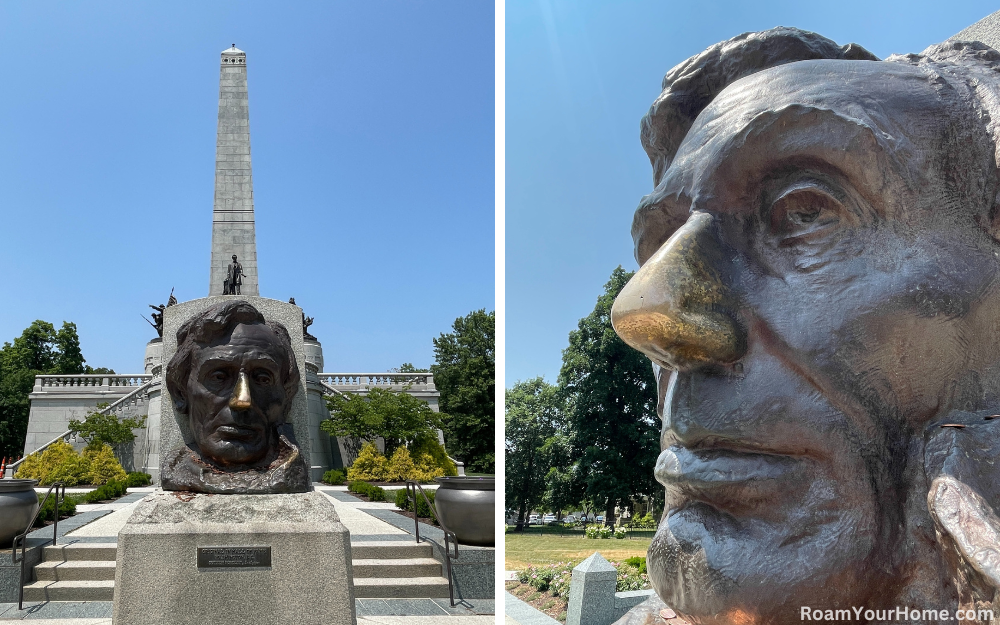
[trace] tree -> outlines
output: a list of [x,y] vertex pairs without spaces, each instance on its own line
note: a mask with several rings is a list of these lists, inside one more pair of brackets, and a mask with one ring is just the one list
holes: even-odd
[[527,381],[519,382],[505,393],[505,485],[507,505],[517,511],[516,531],[522,531],[528,514],[541,503],[546,491],[546,480],[550,466],[549,450],[545,447],[557,433],[564,418],[564,402],[556,387],[539,377]]
[[572,453],[572,437],[565,424],[565,415],[556,426],[556,433],[546,441],[541,450],[548,463],[549,468],[545,476],[545,493],[543,499],[543,507],[555,513],[560,520],[563,512],[578,505],[585,495],[585,484],[580,478],[580,470],[579,463],[574,461]]
[[12,343],[5,343],[0,350],[0,457],[16,457],[22,453],[27,429],[30,404],[28,396],[32,389],[35,375],[43,374],[115,373],[109,369],[94,369],[86,365],[81,351],[77,329],[74,323],[64,322],[58,332],[52,324],[41,320],[36,320]]
[[637,494],[650,494],[659,490],[652,475],[659,450],[659,424],[656,414],[656,384],[649,359],[623,342],[612,329],[610,314],[614,300],[633,274],[619,267],[613,271],[592,313],[580,320],[578,328],[570,333],[568,346],[563,352],[563,361],[558,383],[566,397],[572,399],[569,421],[573,439],[573,456],[579,460],[579,478],[584,483],[585,494],[605,506],[605,523],[613,526],[615,506]]
[[133,442],[135,438],[134,429],[145,428],[146,416],[132,417],[119,420],[114,414],[102,414],[102,410],[107,407],[108,403],[98,404],[95,410],[87,414],[83,421],[77,420],[70,420],[68,428],[88,442],[88,447],[99,448],[106,444],[113,450],[118,461],[122,460],[121,453],[123,446]]
[[327,405],[331,413],[330,418],[320,423],[320,428],[332,435],[345,438],[345,445],[352,461],[357,458],[365,442],[380,437],[385,440],[385,455],[390,457],[397,447],[414,443],[425,437],[436,437],[436,429],[441,426],[441,415],[433,411],[427,403],[404,392],[396,392],[376,387],[369,390],[366,395],[336,395],[326,396]]
[[440,407],[447,416],[443,422],[449,452],[463,461],[468,469],[474,472],[493,473],[495,469],[494,440],[495,436],[495,313],[480,309],[454,321],[452,333],[442,334],[434,341],[436,363],[431,367],[436,387],[441,392]]

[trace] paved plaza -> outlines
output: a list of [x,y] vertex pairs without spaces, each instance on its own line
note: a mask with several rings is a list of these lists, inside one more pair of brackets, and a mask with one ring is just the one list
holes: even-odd
[[[484,625],[494,622],[494,600],[466,600],[452,607],[447,599],[362,599],[355,600],[359,625],[438,625],[440,617],[448,617],[448,625]],[[396,513],[394,504],[365,502],[347,493],[347,488],[314,483],[315,488],[330,499],[341,521],[351,534],[352,543],[359,542],[412,540],[413,520]],[[27,620],[48,625],[111,625],[112,601],[25,602],[25,610],[18,611],[15,603],[0,603],[0,622]],[[59,544],[88,543],[115,543],[119,532],[143,496],[155,491],[152,487],[130,489],[129,495],[111,504],[77,505],[78,513],[89,512],[104,513],[100,517],[65,534]],[[433,535],[441,530],[422,525],[421,534]]]

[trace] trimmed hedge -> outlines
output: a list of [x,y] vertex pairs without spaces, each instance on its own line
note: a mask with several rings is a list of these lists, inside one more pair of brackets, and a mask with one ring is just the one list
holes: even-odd
[[345,475],[343,471],[339,470],[331,470],[324,473],[321,481],[326,484],[335,485],[342,485],[345,480]]
[[364,495],[374,502],[380,502],[385,501],[385,491],[381,488],[363,481],[351,481],[348,486],[348,491]]
[[[430,518],[437,524],[437,519],[430,508],[422,495],[418,491],[417,496],[417,517]],[[413,504],[408,500],[406,488],[395,491],[395,504],[397,508],[411,513],[413,509]],[[433,505],[435,498],[435,491],[431,490],[424,490],[428,498]]]
[[123,481],[111,481],[84,495],[83,500],[88,503],[95,503],[104,500],[111,500],[116,499],[127,493],[127,484]]
[[[53,520],[55,505],[55,501],[56,493],[53,491],[43,505],[36,519],[35,526],[41,526],[44,522]],[[59,510],[59,515],[60,519],[72,516],[76,513],[77,496],[68,495],[60,501]]]
[[127,474],[126,483],[127,487],[141,487],[150,485],[152,477],[150,474],[142,472],[131,472]]

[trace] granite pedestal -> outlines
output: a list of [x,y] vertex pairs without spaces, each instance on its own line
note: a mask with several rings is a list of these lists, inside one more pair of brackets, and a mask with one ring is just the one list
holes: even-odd
[[119,534],[114,605],[115,625],[243,625],[293,624],[298,625],[354,625],[356,620],[352,578],[349,532],[340,522],[330,501],[319,492],[272,495],[213,495],[163,491],[144,498]]

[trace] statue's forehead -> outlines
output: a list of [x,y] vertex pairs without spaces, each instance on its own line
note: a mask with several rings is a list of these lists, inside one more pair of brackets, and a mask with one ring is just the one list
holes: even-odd
[[230,359],[250,354],[256,357],[265,356],[274,360],[282,360],[285,356],[285,351],[277,335],[271,328],[264,324],[236,324],[231,333],[219,338],[208,345],[202,345],[196,352],[196,358],[200,363],[210,359]]
[[892,111],[903,113],[940,108],[945,104],[936,94],[929,75],[914,66],[891,62],[824,60],[811,60],[787,64],[754,73],[729,85],[712,101],[699,118],[711,118],[726,115],[750,116],[794,104],[838,109]]

